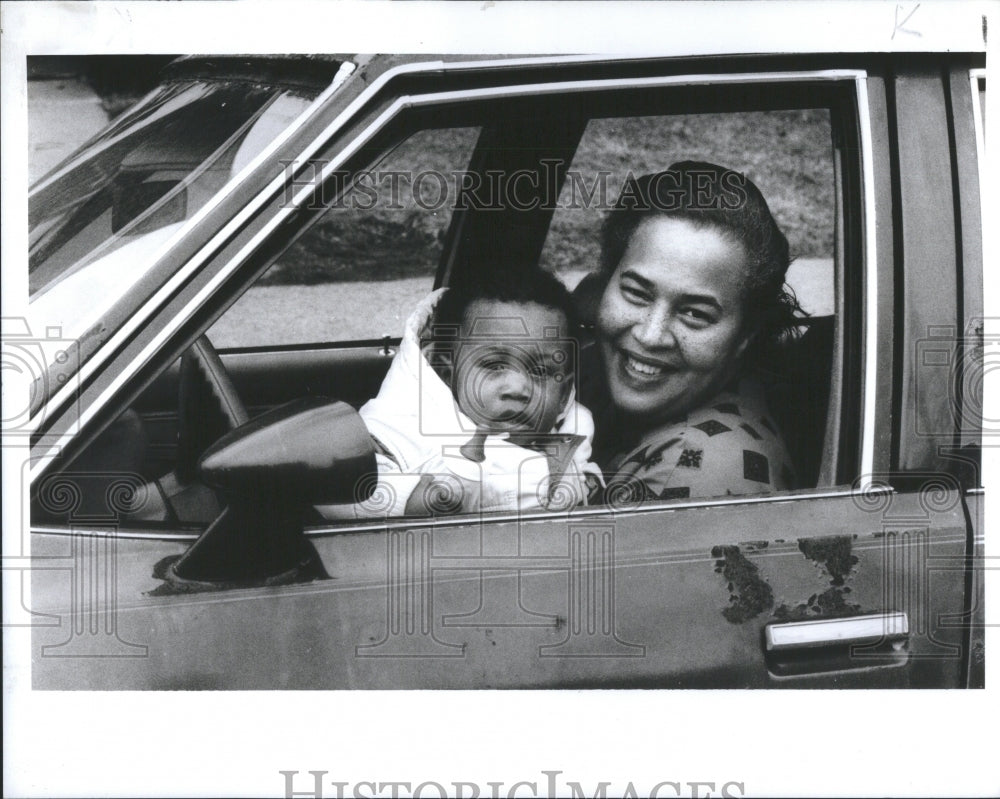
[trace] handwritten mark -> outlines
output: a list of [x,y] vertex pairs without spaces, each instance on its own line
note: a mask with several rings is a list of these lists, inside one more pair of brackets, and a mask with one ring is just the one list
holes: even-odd
[[904,6],[897,4],[895,8],[895,23],[893,33],[890,39],[894,39],[897,32],[922,37],[922,35],[919,31],[907,29],[904,26],[913,16],[921,5],[918,3],[900,22],[900,12],[905,10]]

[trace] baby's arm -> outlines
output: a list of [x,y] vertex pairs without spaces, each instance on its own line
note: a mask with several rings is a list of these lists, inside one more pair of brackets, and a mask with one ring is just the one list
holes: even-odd
[[475,499],[479,492],[479,484],[452,473],[435,472],[422,474],[409,496],[405,505],[405,515],[419,517],[449,515],[462,512],[470,512],[476,509]]

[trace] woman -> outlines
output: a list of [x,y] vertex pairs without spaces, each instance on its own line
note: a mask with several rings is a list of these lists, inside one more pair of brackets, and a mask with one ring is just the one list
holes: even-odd
[[598,420],[595,454],[608,479],[611,504],[648,499],[711,496],[780,490],[794,487],[794,470],[777,426],[768,413],[760,384],[753,375],[772,344],[783,335],[796,334],[798,304],[783,286],[789,259],[788,245],[757,187],[741,174],[707,163],[681,162],[660,173],[629,181],[604,224],[600,281],[604,285],[594,318],[603,385],[581,387]]

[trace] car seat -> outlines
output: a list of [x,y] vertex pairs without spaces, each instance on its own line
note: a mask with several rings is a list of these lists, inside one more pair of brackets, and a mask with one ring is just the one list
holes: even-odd
[[810,317],[805,320],[805,330],[797,337],[791,337],[782,343],[773,369],[769,369],[762,374],[769,410],[780,428],[790,455],[797,470],[797,488],[810,488],[816,486],[823,454],[823,441],[826,427],[831,379],[835,316]]

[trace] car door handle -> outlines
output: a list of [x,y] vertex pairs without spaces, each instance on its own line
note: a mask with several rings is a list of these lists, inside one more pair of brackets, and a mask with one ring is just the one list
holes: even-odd
[[861,643],[881,641],[885,642],[906,640],[908,633],[908,621],[906,612],[889,612],[869,615],[830,619],[820,619],[773,624],[765,627],[765,645],[768,652],[787,652],[803,649],[833,646],[842,646]]
[[768,670],[774,677],[783,678],[812,675],[827,672],[843,672],[905,665],[909,658],[907,643],[909,628],[907,614],[903,612],[885,612],[859,616],[819,619],[770,624],[764,630],[765,658]]

